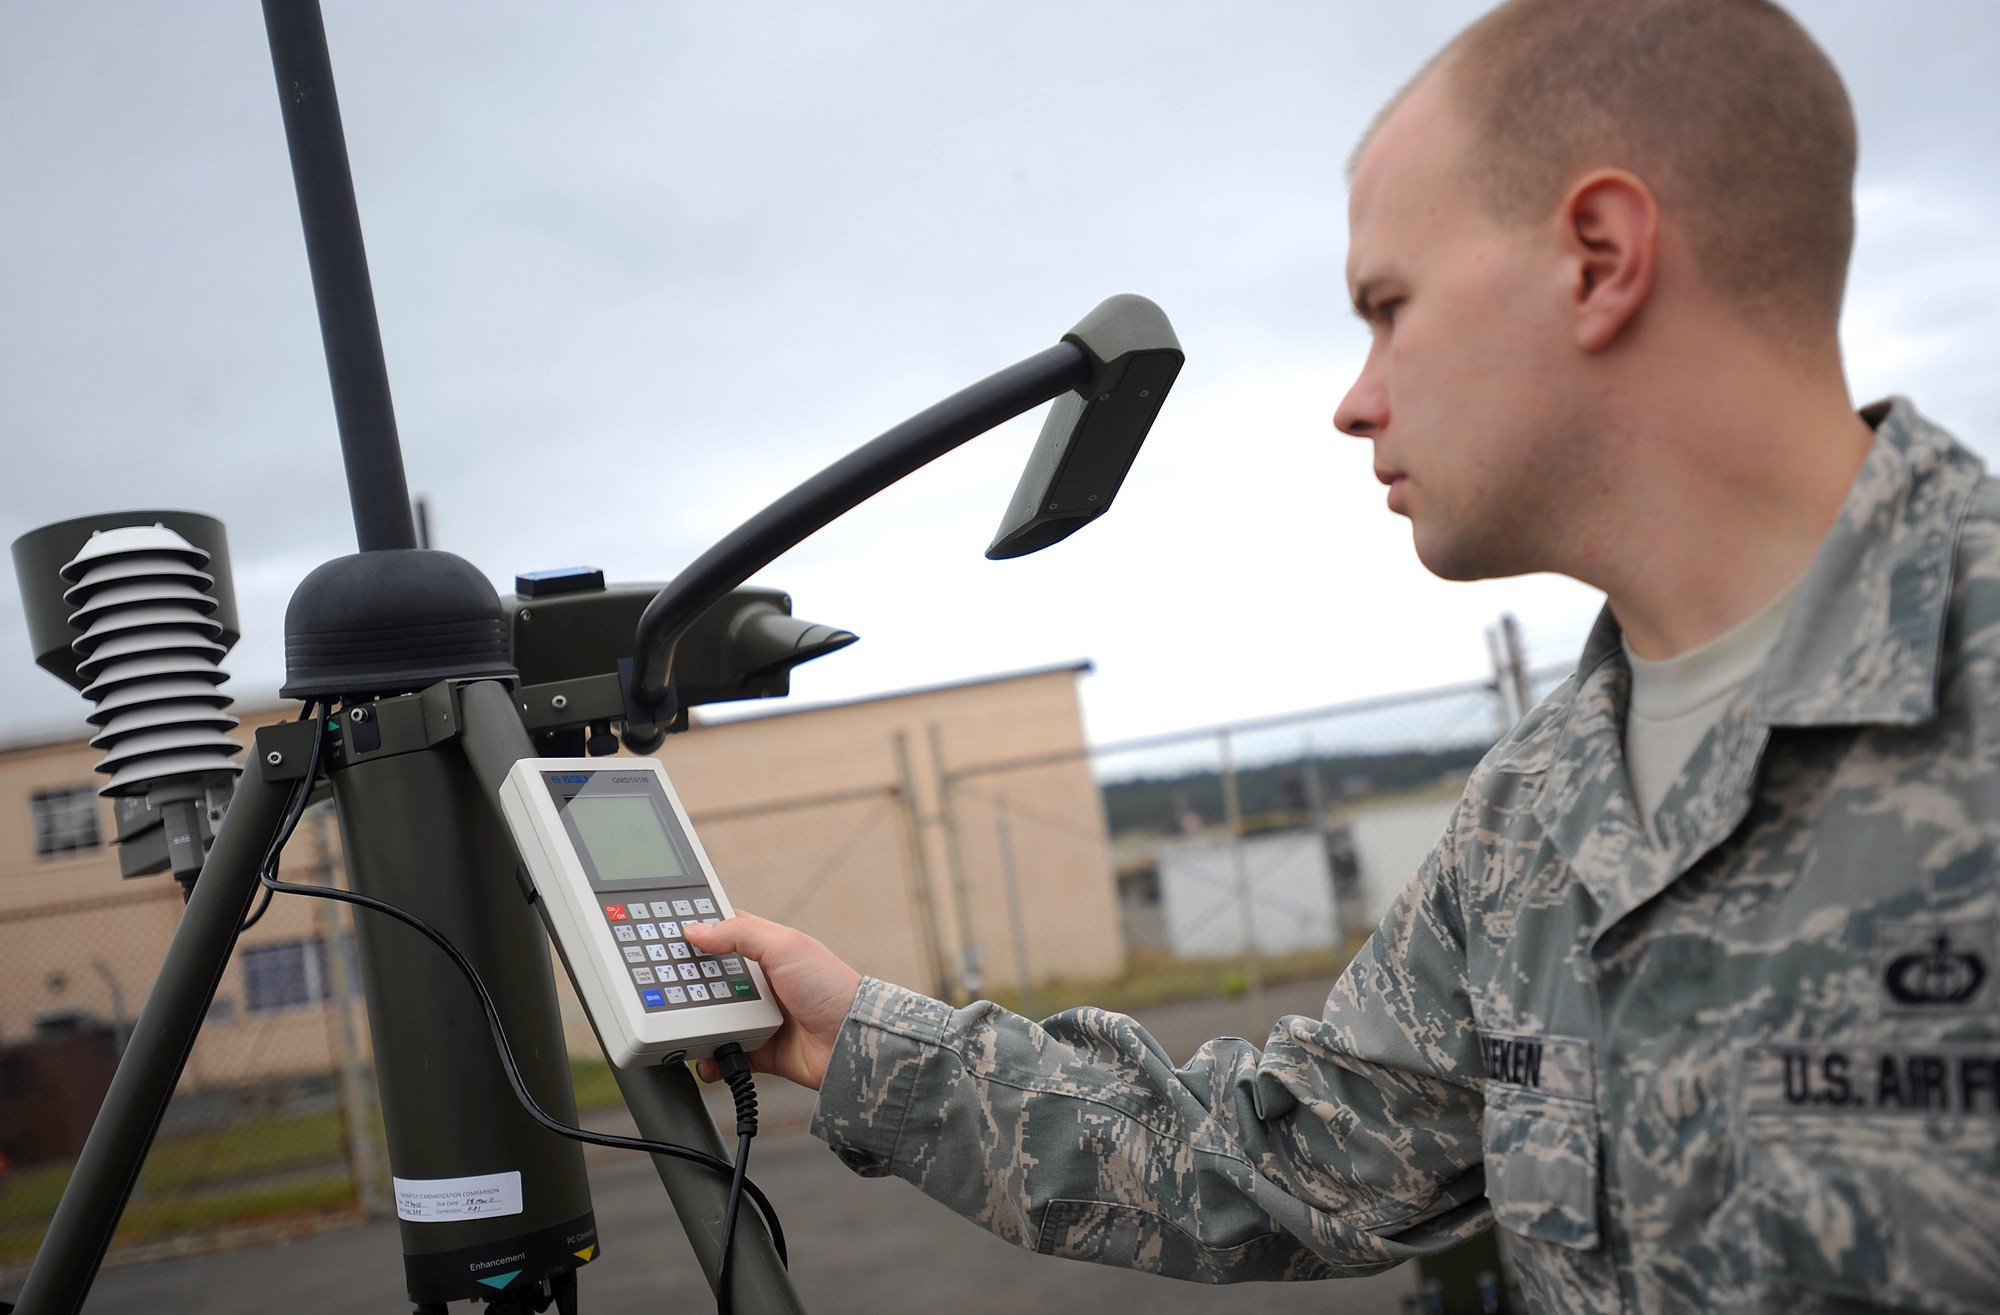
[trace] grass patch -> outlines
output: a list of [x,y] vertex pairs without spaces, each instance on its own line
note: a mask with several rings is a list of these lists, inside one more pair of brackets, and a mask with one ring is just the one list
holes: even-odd
[[[1038,985],[1034,993],[1034,1011],[1043,1016],[1088,1004],[1125,1014],[1178,1001],[1241,997],[1249,987],[1242,958],[1184,959],[1158,955],[1134,955],[1127,971],[1119,977],[1092,981],[1055,980]],[[1344,950],[1321,949],[1261,959],[1262,980],[1268,985],[1338,974],[1350,957]],[[996,991],[989,997],[1010,1009],[1019,1010],[1024,1002],[1019,991]]]
[[[148,1197],[185,1193],[194,1188],[325,1165],[337,1166],[341,1181],[346,1182],[345,1153],[338,1112],[315,1114],[250,1122],[156,1141],[142,1170],[132,1209],[136,1212]],[[14,1170],[0,1189],[0,1222],[43,1218],[53,1212],[74,1166],[66,1161]]]
[[600,1056],[571,1056],[569,1062],[576,1104],[579,1111],[595,1111],[623,1104],[623,1098],[610,1064]]
[[158,1141],[152,1150],[140,1178],[141,1192],[168,1192],[209,1183],[218,1183],[325,1163],[345,1166],[346,1154],[339,1111],[328,1111],[316,1114],[260,1121]]
[[[122,1217],[114,1245],[139,1243],[188,1232],[289,1216],[320,1214],[354,1205],[354,1190],[344,1171],[337,1175],[319,1176],[240,1190],[181,1194],[170,1200],[132,1201]],[[46,1219],[38,1218],[30,1225],[0,1223],[0,1266],[32,1260],[46,1229]],[[14,1196],[11,1180],[5,1197],[0,1197],[2,1203]]]
[[70,1161],[13,1170],[0,1185],[0,1230],[12,1222],[25,1219],[40,1219],[52,1214],[73,1167]]

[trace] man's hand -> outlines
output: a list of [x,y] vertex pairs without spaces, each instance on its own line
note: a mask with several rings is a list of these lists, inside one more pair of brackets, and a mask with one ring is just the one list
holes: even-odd
[[[684,922],[683,934],[697,949],[712,955],[739,954],[760,963],[785,1020],[779,1031],[748,1057],[754,1070],[771,1073],[815,1090],[820,1087],[834,1042],[858,992],[862,977],[817,940],[801,932],[740,911],[734,917],[717,923]],[[719,1076],[713,1059],[703,1059],[697,1067],[701,1077],[711,1082]]]

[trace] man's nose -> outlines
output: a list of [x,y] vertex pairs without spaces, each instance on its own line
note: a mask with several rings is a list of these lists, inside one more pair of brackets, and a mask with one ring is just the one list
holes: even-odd
[[1349,435],[1360,438],[1374,438],[1386,427],[1388,416],[1387,396],[1371,359],[1351,386],[1335,411],[1333,421],[1336,428]]

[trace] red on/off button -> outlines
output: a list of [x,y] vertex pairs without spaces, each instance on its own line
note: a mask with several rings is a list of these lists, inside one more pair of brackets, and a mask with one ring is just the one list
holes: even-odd
[[603,906],[609,920],[615,922],[627,920],[627,913],[623,905],[608,905]]

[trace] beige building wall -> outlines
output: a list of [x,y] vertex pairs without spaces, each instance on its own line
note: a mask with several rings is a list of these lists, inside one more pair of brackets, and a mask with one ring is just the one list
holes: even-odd
[[[134,1020],[157,974],[181,913],[180,887],[168,875],[122,879],[112,841],[116,828],[110,801],[97,800],[99,846],[70,856],[36,856],[30,800],[38,791],[97,786],[103,781],[91,767],[102,754],[80,739],[0,750],[0,1043],[20,1042],[32,1034],[38,1019],[78,1011],[115,1024]],[[248,1006],[244,952],[329,935],[346,920],[298,899],[275,899],[266,914],[240,940],[183,1079],[183,1088],[241,1084],[262,1077],[326,1071],[332,1060],[325,1008],[316,1004],[252,1011]],[[309,821],[290,845],[283,869],[288,880],[321,880]],[[239,712],[245,722],[234,738],[247,745],[257,726],[296,715],[288,709]],[[326,866],[338,873],[336,832]]]
[[[1076,685],[1081,665],[709,724],[670,738],[660,753],[733,900],[743,908],[799,925],[871,974],[933,992],[961,985],[969,945],[985,990],[1006,989],[1024,960],[1035,978],[1111,976],[1125,962],[1101,802],[1088,768]],[[181,914],[178,886],[165,874],[127,881],[119,878],[111,805],[97,801],[100,847],[71,856],[36,857],[29,801],[35,791],[97,785],[96,752],[81,739],[0,749],[0,1044],[20,1042],[48,1015],[80,1011],[108,1021],[136,1018]],[[183,1087],[241,1086],[262,1079],[326,1073],[333,1063],[336,1016],[324,1001],[252,1010],[245,975],[246,952],[319,939],[332,945],[351,933],[350,912],[327,902],[281,897],[241,940],[183,1080]],[[305,818],[287,850],[283,875],[294,881],[340,880],[338,825],[317,809]],[[1016,880],[1028,935],[1015,941],[997,845],[998,802],[1021,814],[1013,829]],[[1048,756],[1053,764],[959,780],[945,809],[941,773]],[[581,1008],[561,982],[572,1049],[595,1051]],[[290,708],[243,711],[245,744],[259,725],[297,715]]]
[[[743,908],[801,926],[868,974],[931,992],[960,984],[969,945],[983,991],[1014,985],[1017,960],[996,826],[997,802],[1022,815],[1011,834],[1030,973],[1036,977],[1102,978],[1122,971],[1125,955],[1100,795],[1089,770],[1076,682],[1082,667],[1062,668],[714,725],[671,738],[658,754],[674,780],[734,901]],[[765,806],[871,788],[879,801],[784,810]],[[1058,761],[1005,773],[958,775],[994,765],[1046,758]],[[907,780],[914,797],[914,827],[898,796]],[[955,776],[947,809],[942,783],[947,773]]]

